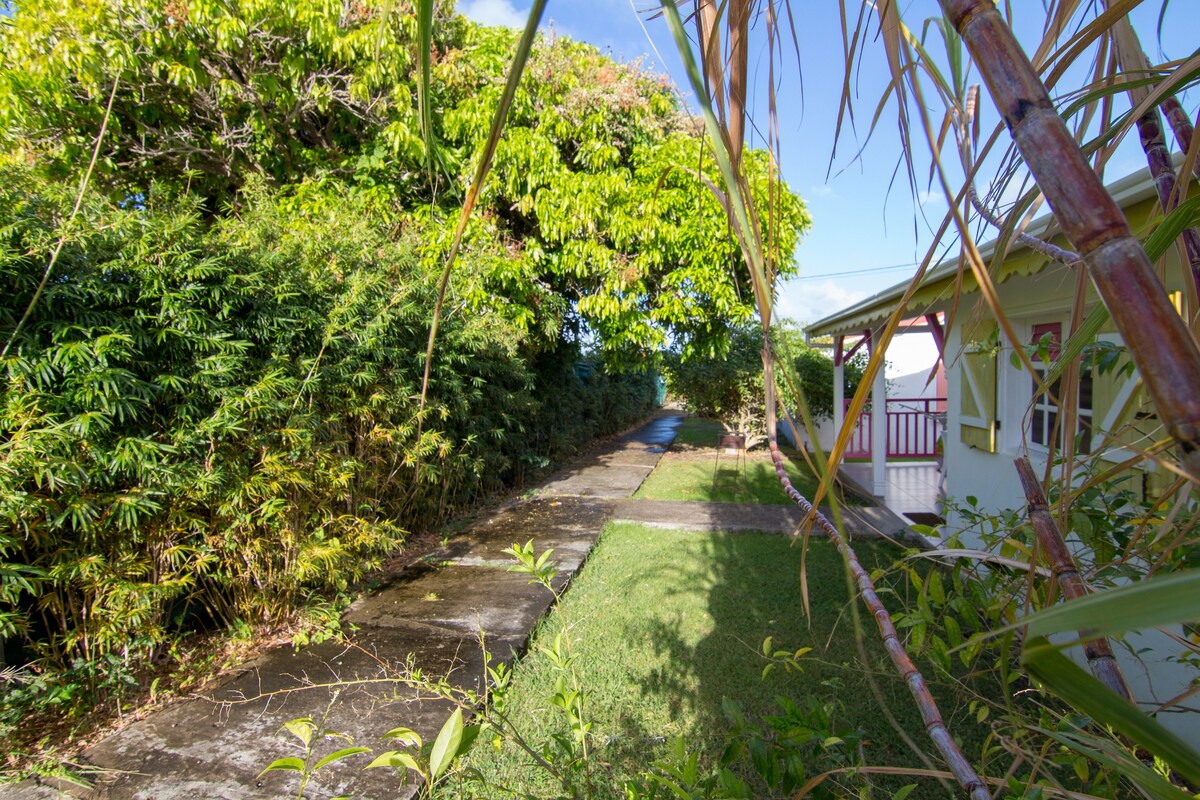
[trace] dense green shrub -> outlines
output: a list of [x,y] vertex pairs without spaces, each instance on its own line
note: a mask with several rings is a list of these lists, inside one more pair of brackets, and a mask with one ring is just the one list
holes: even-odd
[[[186,201],[121,206],[90,194],[42,296],[3,360],[5,382],[0,400],[0,510],[8,528],[0,545],[6,564],[2,614],[5,636],[30,631],[35,656],[61,664],[151,648],[163,637],[173,610],[203,605],[221,619],[272,617],[284,613],[310,592],[343,589],[398,546],[406,529],[430,524],[449,510],[646,413],[654,393],[646,376],[577,378],[571,368],[578,351],[565,343],[534,358],[522,352],[530,337],[499,314],[450,313],[443,328],[423,431],[418,435],[416,400],[435,286],[422,261],[422,232],[414,228],[395,238],[349,195],[319,216],[289,213],[290,204],[257,189],[245,194],[245,212],[207,227]],[[69,200],[57,184],[40,184],[30,170],[13,168],[3,174],[0,323],[11,332],[42,275],[58,218]]]

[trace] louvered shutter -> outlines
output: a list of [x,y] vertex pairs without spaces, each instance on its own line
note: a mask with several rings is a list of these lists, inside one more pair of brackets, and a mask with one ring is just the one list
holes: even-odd
[[[1137,449],[1145,448],[1156,436],[1161,436],[1160,423],[1153,414],[1137,371],[1128,371],[1129,355],[1123,354],[1114,369],[1102,370],[1093,367],[1093,451],[1103,449],[1104,459],[1111,461],[1121,461],[1133,457]],[[1101,332],[1096,339],[1118,345],[1122,344],[1122,338],[1115,332]]]
[[965,338],[966,343],[960,358],[960,438],[965,445],[989,452],[995,452],[997,428],[996,418],[997,380],[997,328],[994,322],[986,321],[974,327]]

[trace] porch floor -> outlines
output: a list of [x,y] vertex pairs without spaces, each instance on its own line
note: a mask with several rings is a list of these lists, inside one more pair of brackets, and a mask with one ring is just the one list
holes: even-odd
[[[889,509],[909,521],[916,521],[904,515],[917,513],[941,515],[941,504],[938,496],[939,470],[935,461],[890,463],[886,466],[886,490],[882,500]],[[872,468],[870,463],[844,463],[841,467],[842,474],[869,491],[872,485]],[[923,524],[929,524],[927,520],[919,520]]]

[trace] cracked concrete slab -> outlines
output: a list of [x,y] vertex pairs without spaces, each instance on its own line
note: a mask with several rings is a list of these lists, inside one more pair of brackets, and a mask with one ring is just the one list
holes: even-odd
[[532,538],[537,553],[553,548],[550,560],[562,572],[574,572],[582,565],[611,512],[611,503],[602,500],[579,498],[537,498],[504,511],[455,536],[426,559],[435,563],[441,561],[463,565],[507,568],[516,562],[504,550],[515,544],[523,545]]
[[579,469],[566,476],[548,483],[537,492],[541,496],[570,496],[600,498],[624,498],[634,493],[654,468],[635,465],[596,465]]
[[407,571],[398,581],[354,602],[342,619],[347,625],[380,628],[403,627],[414,623],[463,635],[475,635],[481,631],[489,638],[526,636],[554,600],[552,594],[542,586],[530,583],[527,575],[509,572],[505,569],[451,565],[439,568],[424,566]]
[[[482,653],[475,637],[454,631],[435,631],[412,624],[357,631],[354,646],[332,641],[295,651],[292,647],[277,647],[252,662],[237,676],[208,697],[174,705],[111,736],[87,752],[88,762],[107,772],[87,798],[132,798],[136,800],[193,800],[198,797],[236,800],[278,797],[296,789],[295,773],[260,773],[271,761],[286,756],[304,756],[296,738],[281,729],[287,721],[307,716],[377,752],[389,748],[381,737],[395,726],[408,726],[427,738],[435,736],[454,706],[451,702],[411,684],[412,670],[417,665],[430,681],[444,677],[453,686],[475,690],[481,686],[484,666]],[[360,798],[394,798],[401,782],[388,770],[364,770],[371,757],[365,753],[321,770],[312,781],[312,797],[351,793]],[[318,757],[348,745],[344,738],[328,738],[317,749]],[[511,637],[495,642],[509,654],[517,642]]]

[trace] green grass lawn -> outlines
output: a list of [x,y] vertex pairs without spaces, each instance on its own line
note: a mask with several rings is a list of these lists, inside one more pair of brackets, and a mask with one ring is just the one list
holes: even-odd
[[[637,499],[772,504],[792,504],[780,484],[768,455],[757,451],[751,452],[742,463],[735,456],[722,454],[718,462],[716,448],[710,448],[707,452],[667,453],[633,496]],[[785,460],[785,468],[792,483],[805,497],[813,498],[818,483],[805,464],[789,458]],[[847,494],[844,502],[861,506],[862,501],[855,496]]]
[[709,448],[715,447],[719,435],[725,431],[724,425],[718,421],[705,419],[697,417],[687,417],[677,430],[673,445],[678,446],[700,447]]
[[[714,449],[711,455],[704,457],[672,458],[665,456],[635,494],[636,499],[774,504],[791,504],[792,502],[783,491],[771,462],[756,455],[741,463],[733,456],[722,455],[720,462],[716,462],[716,453]],[[812,497],[817,484],[806,469],[788,463],[787,471],[794,486],[807,497]]]
[[[725,430],[721,422],[688,416],[678,429],[672,446],[633,497],[639,499],[713,502],[730,502],[787,505],[793,503],[783,492],[766,448],[761,448],[748,452],[744,459],[722,452],[718,455],[716,444],[718,435]],[[813,498],[818,482],[801,458],[785,449],[785,468],[792,483],[805,497]],[[860,505],[864,502],[856,496],[847,494],[844,501],[854,505]]]
[[[813,615],[810,621],[802,617],[799,581],[800,552],[785,536],[710,534],[655,529],[629,524],[610,524],[557,612],[540,623],[531,654],[517,665],[508,709],[534,743],[566,730],[557,711],[548,704],[557,674],[541,647],[568,627],[570,644],[585,682],[587,715],[594,722],[592,762],[598,797],[622,797],[622,782],[667,754],[674,739],[682,734],[707,766],[719,758],[729,727],[725,706],[735,702],[752,721],[779,711],[778,695],[800,705],[830,703],[833,730],[861,730],[863,754],[868,765],[921,766],[880,715],[863,675],[866,669],[875,674],[894,714],[921,744],[932,749],[909,693],[886,661],[872,625],[867,631],[868,665],[860,663],[846,606],[848,595],[840,558],[828,541],[811,542],[807,565]],[[497,751],[480,741],[467,760],[492,780],[540,796],[555,796],[556,785],[510,742]],[[777,669],[763,679],[762,641],[770,635],[778,648],[812,647],[799,673]],[[903,778],[874,779],[884,797],[905,783],[921,783],[915,796],[945,797],[945,790],[935,782]],[[863,542],[856,547],[865,567],[891,562],[897,552],[888,545]],[[969,758],[978,750],[981,732],[944,707],[943,712],[966,741]],[[935,684],[934,689],[944,704],[949,688]],[[502,793],[475,792],[474,796],[506,796]]]

